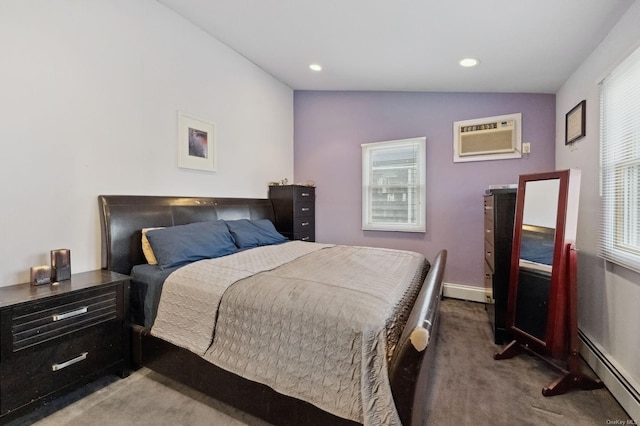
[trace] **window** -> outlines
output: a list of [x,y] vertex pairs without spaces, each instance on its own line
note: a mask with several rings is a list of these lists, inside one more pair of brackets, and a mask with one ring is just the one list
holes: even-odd
[[599,254],[608,260],[640,272],[640,47],[601,82],[600,130],[601,134],[600,159],[602,214]]
[[362,230],[421,232],[426,232],[425,219],[426,148],[426,137],[419,138],[364,144],[362,146],[362,155],[363,159]]

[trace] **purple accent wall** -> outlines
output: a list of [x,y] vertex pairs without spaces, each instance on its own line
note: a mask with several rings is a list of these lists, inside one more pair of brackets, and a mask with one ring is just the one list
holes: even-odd
[[[448,249],[448,257],[445,282],[483,287],[483,194],[490,184],[517,183],[520,174],[555,170],[555,95],[539,94],[437,93],[425,92],[351,92],[295,91],[294,96],[294,176],[296,182],[312,180],[316,183],[316,239],[320,242],[395,248],[418,251],[431,260],[440,249]],[[361,143],[402,139],[427,136],[427,233],[404,233],[361,230]],[[520,159],[461,163],[453,163],[453,121],[522,112],[522,141],[531,143],[531,153]]]

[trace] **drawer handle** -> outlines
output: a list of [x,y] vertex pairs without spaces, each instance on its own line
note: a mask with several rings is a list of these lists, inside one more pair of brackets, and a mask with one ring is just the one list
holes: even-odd
[[78,309],[61,314],[55,314],[51,317],[53,321],[57,321],[83,314],[88,312],[88,307],[85,306]]
[[80,362],[86,359],[88,354],[88,352],[83,352],[78,356],[65,362],[57,364],[53,364],[51,367],[52,371],[58,371],[76,363]]
[[302,209],[301,207],[301,211],[305,212],[310,210],[311,209],[307,207],[303,207]]
[[303,222],[302,221],[301,226],[308,226],[309,224],[309,222]]
[[307,197],[310,196],[310,193],[301,193],[302,198],[303,197]]
[[311,238],[307,236],[306,237],[302,237],[301,240],[302,241],[307,241]]
[[487,256],[491,256],[492,254],[492,252],[488,251],[486,253]]

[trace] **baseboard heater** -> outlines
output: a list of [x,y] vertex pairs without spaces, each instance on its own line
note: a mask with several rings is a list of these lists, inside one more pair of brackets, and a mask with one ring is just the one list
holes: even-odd
[[579,330],[579,338],[583,346],[581,353],[583,357],[594,371],[598,374],[599,378],[602,379],[606,386],[620,404],[635,422],[640,420],[640,390],[635,387],[618,369],[592,340],[583,332]]

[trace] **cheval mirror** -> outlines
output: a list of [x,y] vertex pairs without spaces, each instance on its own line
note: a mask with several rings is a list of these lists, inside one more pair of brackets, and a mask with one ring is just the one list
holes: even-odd
[[[515,338],[502,351],[494,355],[494,360],[507,359],[526,351],[538,356],[553,367],[561,371],[562,376],[548,387],[543,388],[542,395],[549,396],[564,393],[572,388],[593,389],[603,386],[602,382],[585,377],[580,371],[579,345],[577,327],[577,258],[575,244],[577,227],[580,181],[580,171],[572,169],[545,173],[523,175],[519,177],[515,217],[507,311],[507,327]],[[566,362],[566,368],[557,362]]]

